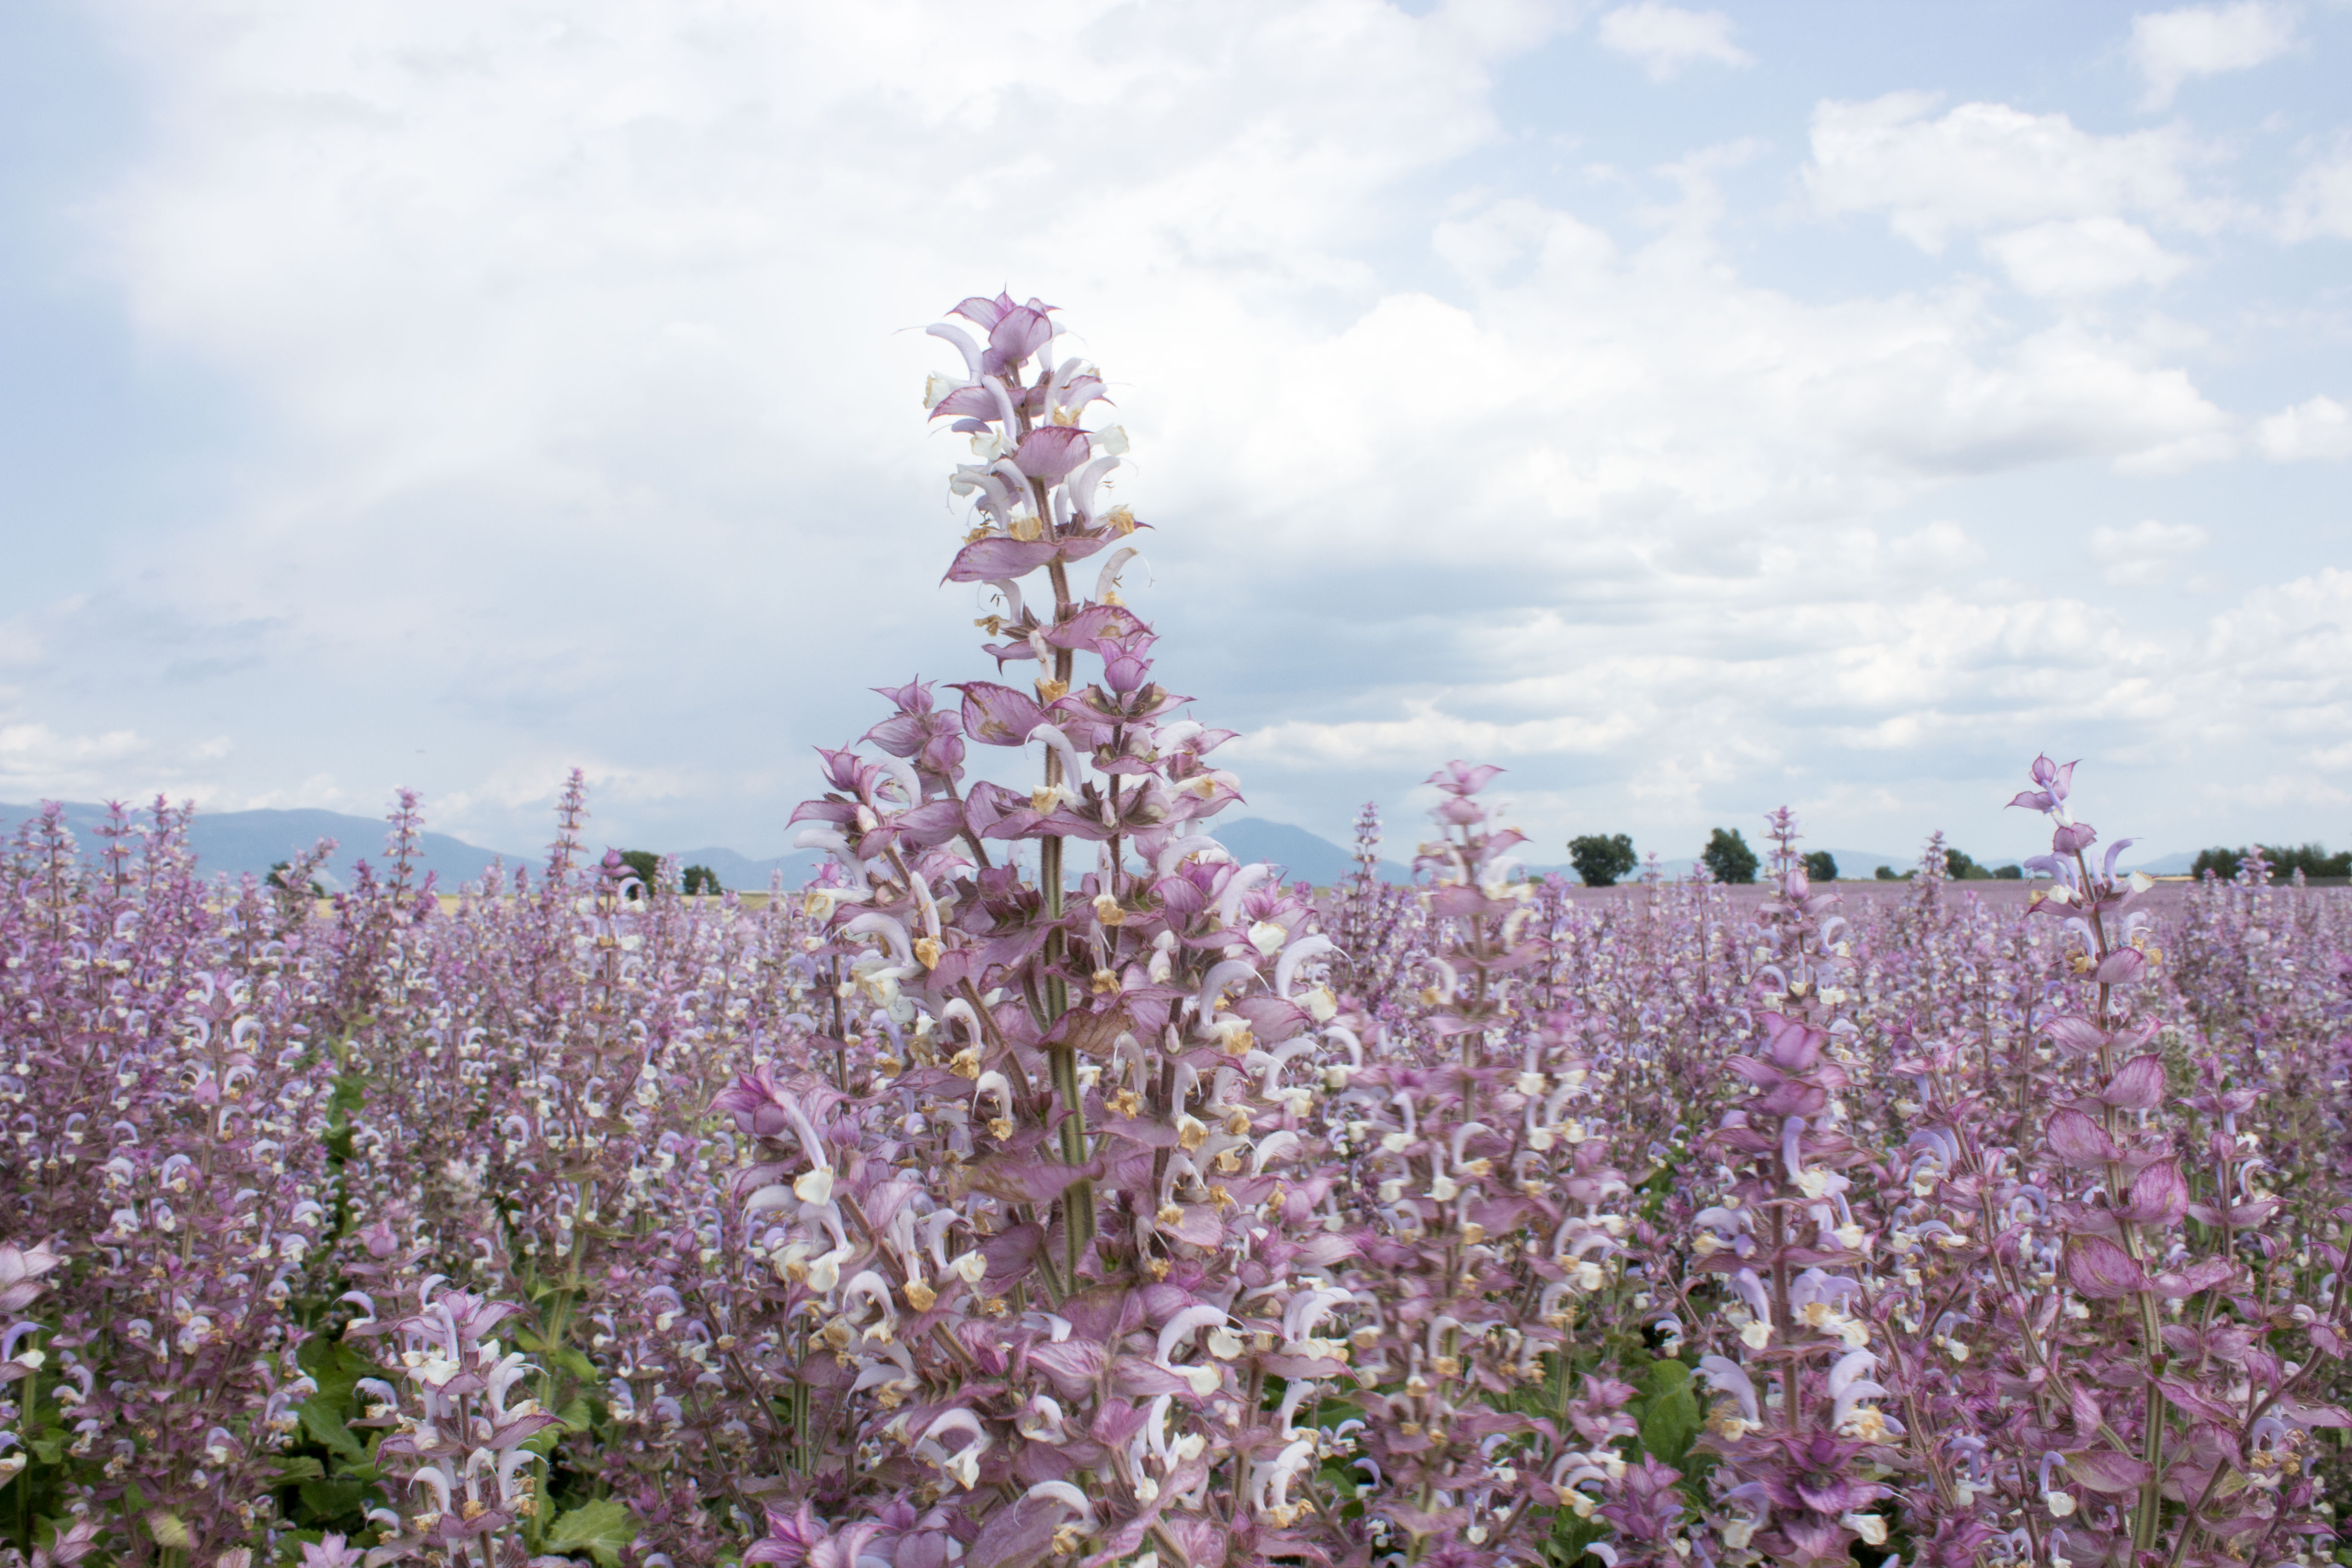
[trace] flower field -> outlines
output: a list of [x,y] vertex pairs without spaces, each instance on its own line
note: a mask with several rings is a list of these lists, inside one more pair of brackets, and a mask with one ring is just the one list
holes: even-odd
[[1241,794],[1211,730],[1151,678],[1152,633],[1118,593],[1139,524],[1108,492],[1125,449],[1093,367],[1055,357],[1050,310],[1002,297],[963,302],[929,408],[972,444],[950,482],[973,510],[947,576],[987,593],[995,679],[884,688],[873,730],[822,761],[821,792],[795,815],[830,863],[793,899],[687,900],[593,849],[575,775],[548,858],[442,900],[409,870],[420,816],[404,796],[381,865],[320,910],[300,860],[274,882],[205,880],[166,805],[75,844],[55,813],[26,827],[0,868],[0,1092],[8,1128],[0,1275],[0,1540],[30,1563],[806,1564],[817,1568],[1152,1564],[2262,1564],[2337,1561],[2352,1378],[2343,1270],[2352,1199],[2352,900],[2267,880],[2259,861],[2157,901],[2089,823],[2073,766],[2034,760],[2013,805],[2044,817],[2053,843],[2016,897],[1945,879],[1932,844],[1916,880],[1849,894],[1807,885],[1796,819],[1774,813],[1763,898],[1654,876],[1606,895],[1515,875],[1520,837],[1491,808],[1496,769],[1446,763],[1409,889],[1377,880],[1381,824],[1366,809],[1357,879],[1318,890],[1231,859],[1205,826]]

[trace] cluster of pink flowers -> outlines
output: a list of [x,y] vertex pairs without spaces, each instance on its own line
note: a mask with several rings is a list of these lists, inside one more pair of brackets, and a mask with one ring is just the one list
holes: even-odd
[[966,300],[928,405],[971,449],[950,480],[973,514],[947,576],[983,593],[996,679],[883,687],[877,723],[822,760],[823,791],[793,814],[824,868],[789,895],[692,900],[586,848],[587,794],[574,776],[544,867],[499,870],[446,900],[413,872],[419,807],[403,795],[383,863],[323,908],[305,889],[324,848],[269,879],[203,880],[173,809],[116,817],[86,851],[52,809],[0,860],[0,1093],[8,1170],[0,1252],[0,1561],[61,1563],[887,1567],[1872,1563],[2084,1567],[2329,1562],[2346,1492],[2352,1215],[2352,902],[2268,883],[2258,861],[2161,914],[2073,806],[2074,768],[2038,759],[2017,805],[2050,818],[2032,900],[1995,901],[1950,881],[1932,840],[1916,879],[1853,901],[1807,880],[1795,818],[1777,812],[1763,900],[1657,872],[1602,897],[1525,874],[1488,766],[1447,763],[1409,887],[1382,881],[1378,812],[1359,820],[1357,875],[1319,891],[1230,856],[1207,828],[1241,794],[1212,730],[1153,678],[1153,632],[1119,594],[1142,524],[1114,497],[1127,441],[1045,304]]

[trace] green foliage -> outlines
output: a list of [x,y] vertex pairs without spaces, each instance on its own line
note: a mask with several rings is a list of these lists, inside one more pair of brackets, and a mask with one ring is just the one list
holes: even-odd
[[2023,877],[2021,868],[2013,863],[1994,867],[1978,861],[1965,852],[1948,847],[1946,851],[1947,875],[1948,879],[1958,880],[1997,879],[2019,880]]
[[347,1534],[360,1527],[351,1521],[355,1518],[362,1518],[370,1500],[368,1494],[369,1480],[356,1474],[344,1474],[333,1478],[303,1480],[297,1490],[300,1506],[299,1512],[320,1523],[332,1522],[343,1528]]
[[2340,851],[2331,856],[2316,842],[2295,847],[2263,847],[2263,856],[2272,864],[2273,880],[2288,880],[2298,870],[2306,878],[2352,878],[2352,851]]
[[365,1442],[348,1424],[360,1414],[354,1387],[361,1378],[384,1374],[354,1348],[330,1331],[312,1333],[297,1351],[297,1363],[317,1385],[318,1391],[295,1408],[300,1437],[280,1465],[277,1486],[281,1513],[292,1524],[302,1529],[353,1534],[367,1527],[366,1510],[387,1502],[373,1459],[373,1432]]
[[636,1530],[627,1505],[617,1499],[604,1499],[583,1504],[556,1517],[541,1546],[545,1552],[554,1554],[585,1551],[601,1568],[617,1568],[619,1553],[635,1537]]
[[1748,884],[1753,882],[1759,864],[1758,857],[1738,830],[1719,827],[1713,830],[1701,858],[1717,882]]
[[652,850],[631,849],[620,851],[620,858],[641,885],[646,897],[656,891],[678,890],[689,896],[719,896],[724,889],[718,873],[709,866],[696,865],[684,868],[677,884],[666,884],[661,878],[661,856]]
[[643,892],[638,896],[648,896],[660,887],[660,857],[655,852],[641,850],[625,850],[620,852],[620,858],[642,885]]
[[[287,883],[286,877],[291,868],[290,861],[281,860],[272,864],[264,879],[265,885],[288,892],[297,891]],[[315,899],[327,897],[327,889],[314,878],[307,883],[307,894]]]
[[347,1392],[345,1397],[331,1404],[315,1397],[298,1407],[301,1431],[332,1454],[354,1462],[364,1461],[366,1452],[346,1424],[350,1414]]
[[[2263,858],[2270,866],[2272,881],[2287,882],[2299,870],[2306,879],[2329,878],[2352,878],[2352,851],[2340,851],[2331,857],[2321,844],[2310,843],[2294,847],[2259,846]],[[2237,877],[2241,860],[2252,852],[2247,848],[2213,847],[2200,852],[2192,865],[2193,874],[2200,878],[2209,872],[2225,880]]]
[[1876,879],[1885,881],[1909,880],[1915,877],[1916,869],[1895,872],[1890,866],[1881,865],[1875,868],[1874,875]]
[[1600,1561],[1591,1555],[1589,1548],[1609,1535],[1609,1528],[1603,1521],[1580,1519],[1572,1510],[1562,1507],[1555,1513],[1552,1535],[1543,1542],[1544,1561],[1552,1568],[1582,1568],[1582,1564]]
[[[65,1447],[72,1438],[73,1408],[56,1400],[57,1378],[47,1378],[37,1367],[14,1384],[0,1388],[18,1408],[12,1424],[29,1464],[10,1481],[0,1481],[0,1539],[21,1548],[31,1548],[43,1540],[53,1542],[61,1521],[68,1527]],[[39,1349],[50,1331],[45,1325],[35,1338],[25,1342],[24,1349]]]
[[1838,868],[1833,856],[1825,850],[1806,853],[1802,858],[1802,865],[1809,881],[1819,883],[1834,882],[1838,877]]
[[1688,1366],[1679,1360],[1661,1360],[1652,1363],[1641,1379],[1643,1396],[1634,1407],[1643,1450],[1662,1462],[1681,1468],[1702,1426],[1702,1414]]
[[1571,864],[1585,885],[1599,888],[1610,887],[1633,872],[1639,861],[1631,837],[1624,834],[1607,836],[1589,835],[1571,838],[1568,844]]

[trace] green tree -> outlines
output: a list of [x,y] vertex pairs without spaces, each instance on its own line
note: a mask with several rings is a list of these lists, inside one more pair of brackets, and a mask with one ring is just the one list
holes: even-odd
[[1754,881],[1759,864],[1758,857],[1738,830],[1719,827],[1713,830],[1701,857],[1712,875],[1720,882],[1748,884]]
[[[2320,843],[2309,843],[2300,846],[2256,846],[2269,870],[2273,882],[2288,882],[2298,870],[2307,879],[2352,877],[2352,851],[2345,851],[2330,856]],[[2245,848],[2213,847],[2200,852],[2192,865],[2192,873],[2200,878],[2209,871],[2223,880],[2233,879],[2239,872],[2241,861],[2255,851]]]
[[1992,874],[1990,870],[1975,860],[1965,852],[1947,847],[1945,853],[1947,879],[1958,880],[1973,879],[1989,879]]
[[1597,888],[1611,887],[1635,868],[1638,859],[1632,839],[1625,834],[1609,836],[1591,835],[1573,837],[1568,842],[1571,864],[1585,885]]
[[2294,872],[2300,871],[2307,878],[2352,878],[2352,851],[2341,851],[2330,856],[2321,844],[2307,843],[2298,847],[2266,847],[2263,852],[2273,867],[2273,876],[2281,879],[2290,879]]
[[[280,860],[272,864],[264,880],[266,885],[291,893],[298,891],[286,880],[291,869],[290,861]],[[308,880],[306,890],[310,897],[316,899],[327,897],[326,889],[316,878]]]
[[683,874],[683,891],[688,895],[719,896],[724,891],[716,871],[706,866],[695,865],[685,868]]
[[2209,872],[2225,881],[2236,876],[2242,850],[2225,847],[2212,847],[2199,851],[2192,865],[2192,874],[2200,879]]
[[1991,874],[1995,879],[2022,880],[2023,877],[2022,866],[2011,862],[1996,868]]
[[1834,882],[1838,877],[1838,868],[1833,856],[1824,849],[1805,854],[1801,861],[1809,881],[1819,883]]
[[635,875],[642,886],[643,891],[637,896],[647,896],[660,885],[660,857],[655,852],[640,850],[623,850],[620,858]]

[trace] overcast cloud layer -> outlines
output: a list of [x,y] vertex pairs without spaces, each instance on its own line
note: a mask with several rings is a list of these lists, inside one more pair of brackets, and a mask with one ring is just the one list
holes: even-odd
[[2025,850],[2032,826],[1998,811],[2036,749],[2084,758],[2087,816],[2159,851],[2257,837],[2351,841],[2352,124],[2331,89],[2352,63],[2352,10],[2323,5],[1728,9],[1351,0],[793,5],[120,0],[11,10],[0,197],[0,486],[16,566],[0,589],[0,799],[141,794],[374,812],[396,784],[424,788],[434,826],[494,846],[535,846],[566,767],[588,768],[603,838],[774,853],[818,742],[836,743],[878,717],[870,685],[981,675],[971,590],[935,585],[962,524],[917,393],[942,347],[913,331],[974,289],[1044,295],[1105,367],[1136,450],[1127,497],[1156,529],[1129,597],[1163,630],[1161,673],[1231,728],[1251,813],[1339,837],[1365,797],[1402,819],[1430,768],[1454,754],[1499,762],[1538,843],[1619,829],[1670,858],[1787,799],[1822,842],[1899,851],[1938,826],[1983,857]]

